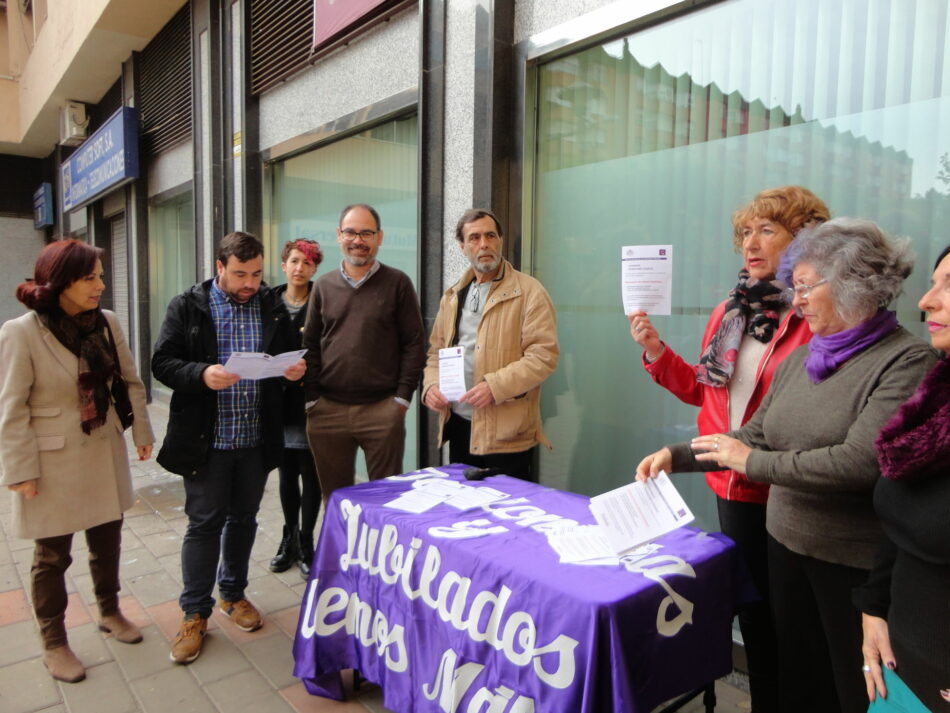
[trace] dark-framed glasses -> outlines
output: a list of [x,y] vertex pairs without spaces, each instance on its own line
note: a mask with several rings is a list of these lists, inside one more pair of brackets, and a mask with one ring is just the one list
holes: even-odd
[[340,229],[340,232],[345,241],[350,242],[354,240],[358,237],[366,241],[373,239],[377,235],[378,231],[370,230],[360,230],[358,231],[351,228]]

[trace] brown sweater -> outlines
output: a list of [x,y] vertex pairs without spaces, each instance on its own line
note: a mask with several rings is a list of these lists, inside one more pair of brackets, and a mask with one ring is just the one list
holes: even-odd
[[[750,421],[729,434],[753,448],[745,466],[749,480],[771,483],[767,512],[767,532],[794,552],[838,564],[869,570],[883,534],[872,504],[873,489],[880,476],[873,441],[880,429],[900,404],[907,399],[938,358],[935,350],[900,327],[840,366],[838,370],[817,385],[811,382],[803,366],[808,346],[798,347],[778,368],[768,394]],[[688,444],[672,445],[674,471],[699,471],[708,467],[693,460]]]
[[418,385],[425,361],[425,334],[417,295],[409,277],[401,271],[381,264],[379,270],[356,289],[345,282],[338,268],[316,279],[311,293],[303,335],[303,347],[307,349],[305,387],[307,402],[323,397],[349,404],[365,404],[396,396],[410,400]]

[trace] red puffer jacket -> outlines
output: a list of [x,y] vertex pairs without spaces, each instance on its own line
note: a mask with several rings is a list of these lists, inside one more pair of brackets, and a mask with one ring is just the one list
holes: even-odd
[[[717,388],[698,382],[696,378],[696,367],[688,364],[668,346],[654,363],[649,363],[643,357],[643,365],[654,381],[668,390],[685,403],[701,407],[697,419],[699,434],[724,433],[730,430],[728,388]],[[757,409],[768,389],[776,369],[783,359],[797,347],[808,342],[812,335],[807,323],[791,310],[782,321],[757,368],[755,385],[742,420],[743,425]],[[731,470],[706,472],[706,480],[710,488],[721,498],[756,503],[766,503],[768,495],[768,484],[749,481],[745,475]],[[700,353],[704,350],[718,329],[724,313],[726,301],[714,309],[707,323]]]

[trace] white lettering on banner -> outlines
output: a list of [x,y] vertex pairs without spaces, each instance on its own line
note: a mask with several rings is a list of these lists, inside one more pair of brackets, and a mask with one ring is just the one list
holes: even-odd
[[434,544],[426,547],[417,586],[412,583],[413,568],[422,544],[419,538],[412,538],[408,553],[398,541],[398,530],[394,525],[386,524],[381,531],[360,522],[362,507],[345,499],[340,502],[341,515],[347,526],[347,550],[339,558],[340,567],[345,573],[351,567],[358,567],[389,584],[399,581],[403,594],[412,601],[419,599],[457,630],[466,632],[473,641],[486,642],[503,653],[511,663],[521,666],[532,664],[536,675],[547,684],[559,688],[565,688],[573,683],[576,667],[574,653],[579,641],[561,634],[545,646],[537,647],[537,627],[531,615],[520,610],[507,614],[506,610],[512,591],[503,584],[497,593],[486,590],[477,592],[469,604],[471,580],[450,569],[441,575],[441,553]]
[[[675,591],[663,577],[679,575],[693,578],[697,577],[693,567],[680,558],[672,555],[659,555],[647,558],[635,557],[629,559],[621,558],[622,563],[628,571],[641,574],[660,585],[668,594],[661,601],[657,612],[656,621],[657,630],[661,635],[669,637],[675,636],[686,624],[692,623],[693,603]],[[680,612],[671,619],[666,618],[669,608],[675,605]]]
[[577,521],[572,519],[549,513],[538,507],[529,504],[529,500],[524,497],[517,497],[483,505],[482,508],[491,515],[505,521],[511,521],[520,526],[529,528],[542,534],[547,534],[563,528],[577,526]]
[[[366,647],[375,646],[377,655],[382,656],[387,668],[396,673],[406,672],[408,665],[404,626],[400,625],[390,627],[385,615],[380,611],[374,611],[370,605],[361,601],[356,593],[350,594],[340,587],[329,587],[320,594],[314,607],[314,598],[319,580],[315,578],[308,585],[304,619],[299,631],[308,640],[315,635],[327,636],[344,627],[348,635],[354,635]],[[342,616],[334,617],[342,612]]]
[[[458,666],[458,657],[454,650],[448,648],[442,656],[433,685],[423,684],[422,689],[423,695],[431,702],[438,697],[439,709],[445,713],[457,713],[461,701],[473,684],[476,677],[485,667],[476,663],[466,663]],[[515,692],[511,689],[504,686],[497,686],[494,693],[486,687],[480,687],[470,700],[465,713],[534,713],[535,709],[534,700],[520,695],[514,701],[513,705],[509,707]]]
[[454,523],[450,526],[436,526],[428,529],[428,534],[433,537],[445,539],[468,539],[507,532],[509,528],[499,525],[492,526],[491,520],[481,518],[470,521],[463,521]]

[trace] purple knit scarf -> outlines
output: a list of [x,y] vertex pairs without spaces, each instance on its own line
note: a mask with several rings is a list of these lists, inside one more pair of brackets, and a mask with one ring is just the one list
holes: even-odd
[[827,336],[814,336],[808,344],[809,354],[804,363],[806,372],[813,383],[819,383],[832,374],[843,363],[897,328],[898,324],[895,312],[881,309],[874,317],[852,328]]
[[950,358],[944,357],[932,369],[912,396],[898,410],[881,431],[875,443],[882,475],[893,480],[912,479],[931,474],[937,469],[945,471],[950,460]]

